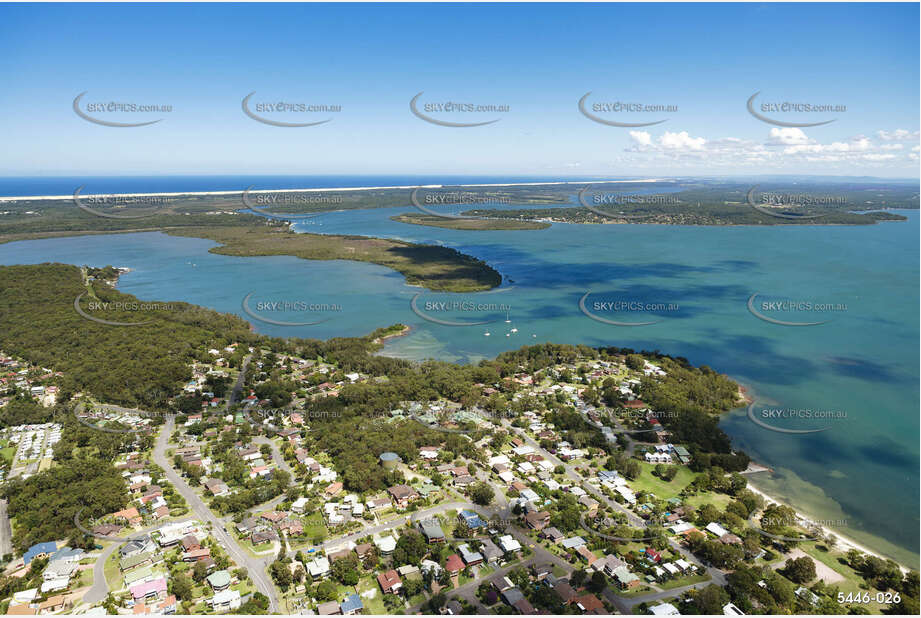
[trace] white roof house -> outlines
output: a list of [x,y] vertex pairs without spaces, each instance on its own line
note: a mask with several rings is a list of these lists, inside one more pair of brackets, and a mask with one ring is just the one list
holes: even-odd
[[394,551],[396,546],[396,539],[392,536],[389,535],[384,537],[374,539],[375,545],[379,548],[382,553],[390,553]]
[[498,538],[498,544],[502,550],[507,553],[511,552],[520,551],[521,547],[520,543],[510,535],[506,535]]
[[729,533],[728,531],[716,522],[712,522],[707,525],[705,529],[713,534],[717,537],[721,537]]
[[586,541],[580,536],[575,536],[563,540],[562,543],[563,547],[567,549],[575,549],[581,546],[586,545]]
[[322,577],[326,575],[330,572],[330,563],[328,558],[320,556],[316,558],[305,565],[309,574],[313,578]]
[[668,603],[662,603],[649,608],[653,615],[662,616],[669,616],[680,615],[680,612],[672,604]]

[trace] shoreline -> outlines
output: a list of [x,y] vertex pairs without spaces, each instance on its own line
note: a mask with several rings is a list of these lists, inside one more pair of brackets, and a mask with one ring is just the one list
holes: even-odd
[[[854,540],[839,532],[831,530],[825,526],[818,526],[824,536],[833,536],[837,539],[836,548],[845,552],[850,549],[855,549],[863,553],[877,557],[883,560],[894,560],[904,572],[907,572],[915,567],[907,567],[895,558],[891,558],[878,551],[869,548],[865,545]],[[815,520],[805,514],[793,504],[782,498],[770,494],[763,490],[756,487],[750,479],[746,478],[748,489],[765,500],[765,506],[773,503],[788,506],[794,510],[797,521],[803,523],[812,525]],[[730,376],[739,386],[739,393],[745,401],[745,406],[753,403],[757,395],[752,387],[743,383],[739,380]],[[752,459],[747,470],[741,474],[747,475],[767,472],[773,474],[773,468]]]
[[388,340],[405,336],[409,334],[412,330],[411,326],[407,325],[403,325],[403,329],[399,331],[379,337],[373,340],[373,343],[378,344],[384,344]]
[[[816,526],[821,530],[823,535],[836,537],[837,542],[834,550],[840,550],[846,553],[849,549],[854,549],[863,553],[877,557],[885,561],[890,560],[895,561],[904,574],[913,569],[904,565],[893,558],[888,557],[846,536],[842,533],[830,530],[827,526]],[[772,504],[779,504],[787,506],[794,510],[797,521],[806,524],[813,524],[814,520],[804,514],[793,505],[779,498],[770,495],[754,486],[749,480],[746,488],[765,499],[765,506]]]
[[[445,184],[353,187],[274,189],[256,190],[255,193],[306,193],[329,192],[351,192],[375,190],[404,190],[421,188],[428,189],[434,189],[458,187],[497,187],[542,186],[629,183],[651,183],[660,182],[665,179],[639,179],[637,180],[602,180],[507,183]],[[141,197],[198,197],[243,195],[245,190],[223,191],[179,192],[80,194],[84,198]],[[74,199],[72,195],[15,196],[0,196],[0,203],[4,203],[24,201],[52,201]]]

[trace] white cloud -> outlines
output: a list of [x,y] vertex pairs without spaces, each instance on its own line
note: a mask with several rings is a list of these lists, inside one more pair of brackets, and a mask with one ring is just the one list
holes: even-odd
[[912,139],[919,139],[919,131],[911,131],[903,129],[896,129],[895,131],[889,132],[884,130],[880,130],[875,133],[880,140],[887,141],[906,141]]
[[630,131],[629,133],[632,139],[637,143],[642,146],[651,146],[651,136],[649,132],[643,131]]
[[685,131],[674,133],[666,131],[659,139],[658,142],[662,147],[673,150],[686,150],[686,149],[698,151],[703,149],[707,140],[704,138],[693,138]]
[[780,145],[800,145],[813,143],[800,128],[771,128],[768,143]]
[[[837,169],[880,166],[887,162],[915,162],[918,158],[919,147],[915,146],[911,153],[906,153],[903,144],[892,143],[895,139],[873,139],[861,134],[843,140],[821,143],[808,136],[800,128],[772,128],[764,143],[735,137],[707,138],[702,136],[693,137],[686,131],[666,131],[658,137],[646,131],[630,131],[631,142],[625,149],[624,160],[628,162],[645,161],[649,163],[667,164],[692,167],[701,165],[733,167],[738,165],[766,168],[783,168],[788,165],[815,164]],[[898,136],[903,139],[916,135],[904,130],[888,133],[887,137]]]

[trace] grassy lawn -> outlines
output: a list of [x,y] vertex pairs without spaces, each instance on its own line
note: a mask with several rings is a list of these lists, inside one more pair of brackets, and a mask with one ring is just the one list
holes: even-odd
[[8,463],[11,464],[15,455],[16,449],[15,447],[8,447],[0,449],[0,457]]
[[643,491],[653,493],[660,499],[666,500],[677,496],[697,475],[685,466],[677,466],[678,473],[670,483],[653,475],[654,464],[639,462],[642,470],[638,479],[629,483],[632,489],[636,492]]
[[653,589],[648,586],[642,585],[628,591],[614,590],[614,592],[617,596],[625,598],[632,598],[653,592]]
[[725,507],[733,500],[730,496],[720,493],[707,492],[691,496],[684,500],[684,504],[691,506],[697,509],[706,504],[711,504],[721,510],[725,510]]
[[692,584],[708,581],[710,578],[708,574],[704,573],[702,574],[692,575],[674,579],[668,580],[664,582],[658,582],[657,585],[661,588],[666,590],[680,587]]
[[104,566],[104,573],[107,584],[108,583],[110,590],[115,591],[124,588],[124,583],[119,566],[119,553],[116,549],[108,558]]
[[[385,615],[388,613],[383,601],[383,595],[379,588],[375,579],[371,577],[367,577],[361,579],[356,587],[364,605],[364,614]],[[363,595],[372,589],[376,593],[372,599]]]
[[[837,586],[846,596],[849,592],[855,593],[873,589],[868,586],[860,575],[849,566],[838,561],[839,558],[844,559],[844,554],[840,552],[829,552],[818,549],[815,543],[801,543],[798,547],[815,560],[827,566],[845,578],[840,581],[835,582],[831,585]],[[871,600],[869,604],[853,604],[857,606],[865,608],[874,614],[879,614],[888,606]]]
[[238,544],[251,554],[256,556],[258,552],[266,552],[272,549],[273,545],[271,541],[254,546],[249,539],[238,539]]
[[428,598],[426,594],[423,592],[409,598],[408,602],[411,607],[424,603]]
[[327,535],[327,530],[325,525],[320,523],[314,523],[316,524],[304,525],[304,535],[306,539],[323,538],[325,539]]
[[92,586],[94,581],[93,569],[89,568],[81,571],[76,585],[71,584],[74,588],[78,588],[86,586]]

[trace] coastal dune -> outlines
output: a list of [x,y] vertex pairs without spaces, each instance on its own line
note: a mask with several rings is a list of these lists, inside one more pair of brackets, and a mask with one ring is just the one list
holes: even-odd
[[[663,179],[641,179],[637,180],[597,180],[523,183],[509,183],[445,185],[441,184],[419,185],[316,188],[288,189],[263,189],[255,190],[256,193],[305,193],[328,192],[351,192],[375,190],[407,190],[420,188],[427,189],[438,189],[450,187],[461,187],[465,188],[482,187],[548,186],[561,185],[571,185],[629,183],[650,183],[661,182]],[[80,195],[85,198],[138,197],[190,197],[227,196],[242,195],[244,190],[232,191],[170,192],[149,193],[85,194]],[[0,197],[0,203],[24,201],[59,200],[72,199],[74,195],[45,195],[41,196],[14,196]]]

